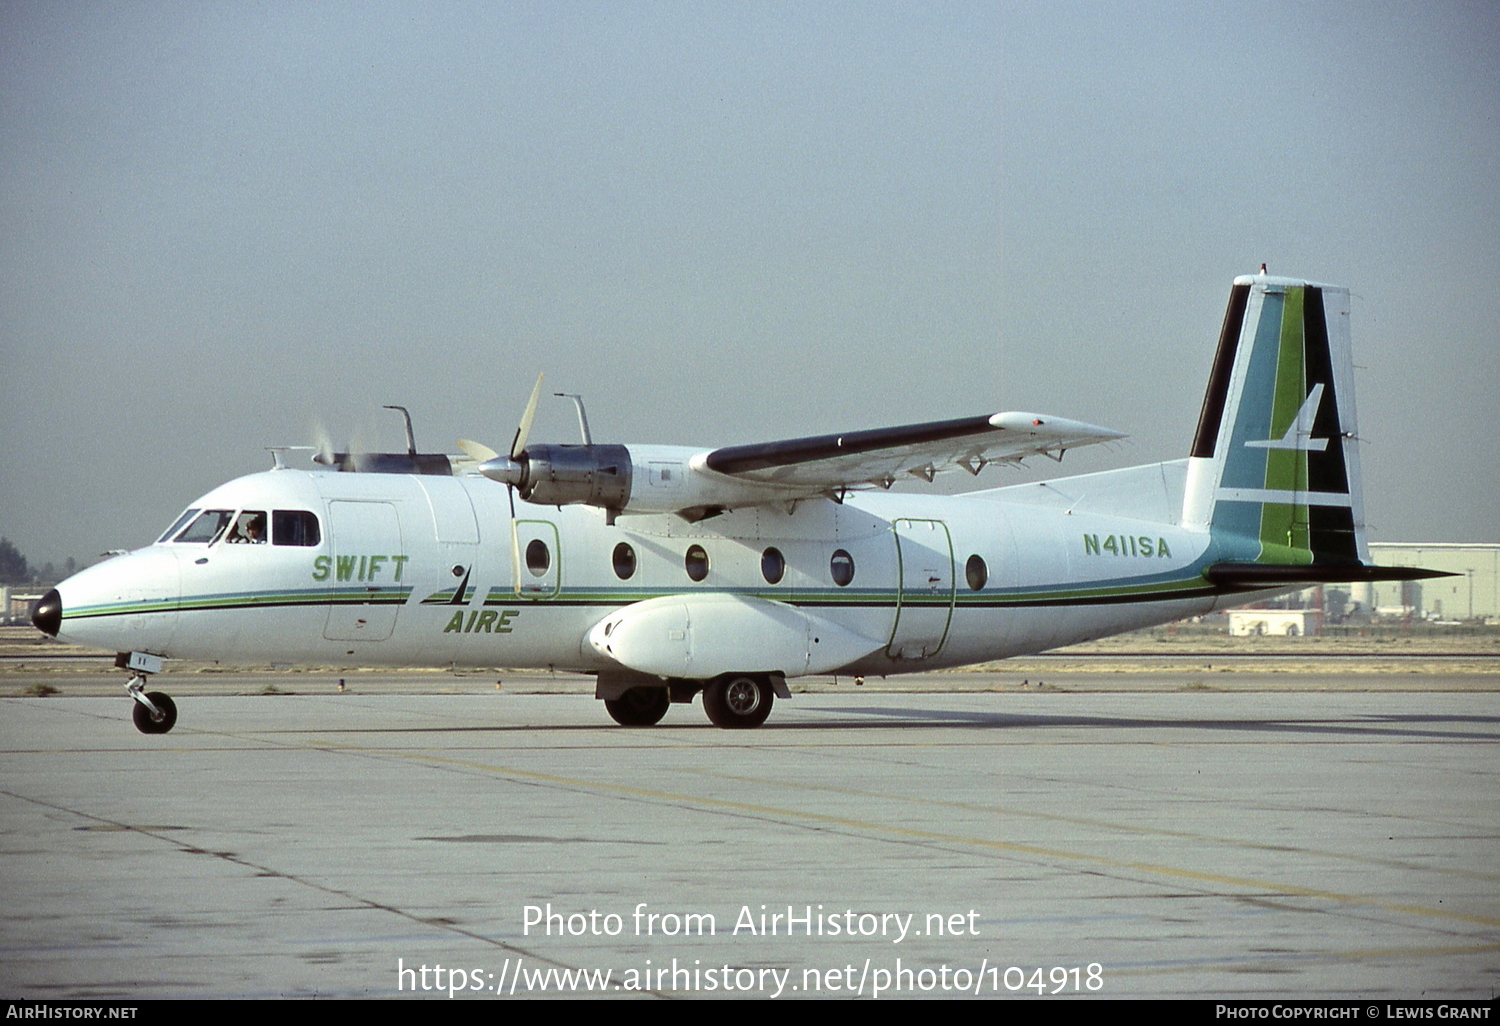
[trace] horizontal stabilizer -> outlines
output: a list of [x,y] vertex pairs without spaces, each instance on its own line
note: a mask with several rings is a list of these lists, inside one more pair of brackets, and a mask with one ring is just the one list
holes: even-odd
[[1284,588],[1288,586],[1317,584],[1416,580],[1455,575],[1448,572],[1414,567],[1393,567],[1364,564],[1336,564],[1277,565],[1254,563],[1220,562],[1204,568],[1203,576],[1217,586],[1231,589],[1250,590]]

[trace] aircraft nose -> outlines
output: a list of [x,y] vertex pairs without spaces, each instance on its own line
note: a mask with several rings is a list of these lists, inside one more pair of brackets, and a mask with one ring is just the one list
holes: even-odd
[[62,615],[62,605],[59,592],[54,588],[45,593],[32,610],[32,623],[45,634],[56,637],[60,630]]

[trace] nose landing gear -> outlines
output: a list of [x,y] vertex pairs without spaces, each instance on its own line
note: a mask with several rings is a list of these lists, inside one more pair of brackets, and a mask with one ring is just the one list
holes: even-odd
[[146,692],[145,687],[150,674],[161,671],[162,658],[144,653],[121,653],[117,658],[115,665],[135,671],[125,688],[135,703],[132,712],[134,724],[139,731],[146,734],[164,734],[170,731],[178,720],[175,702],[163,692]]
[[177,715],[175,704],[169,696],[161,692],[144,692],[145,678],[137,675],[127,686],[136,703],[133,709],[133,721],[139,731],[146,734],[163,734],[169,732],[176,723]]

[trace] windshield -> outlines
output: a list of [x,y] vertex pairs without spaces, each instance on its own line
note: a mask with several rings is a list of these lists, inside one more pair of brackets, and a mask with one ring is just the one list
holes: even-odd
[[184,530],[174,540],[179,543],[211,544],[217,539],[232,519],[233,510],[208,510],[203,512]]
[[199,508],[190,508],[183,513],[173,523],[157,540],[158,543],[162,543],[173,537],[187,522],[199,512]]

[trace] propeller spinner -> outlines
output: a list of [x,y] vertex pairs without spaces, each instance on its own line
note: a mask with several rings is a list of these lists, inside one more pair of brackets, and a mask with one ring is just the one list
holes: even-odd
[[477,464],[476,470],[485,477],[507,486],[511,517],[513,565],[516,592],[520,595],[521,581],[515,522],[515,494],[517,490],[526,501],[547,505],[587,504],[606,509],[610,524],[629,501],[632,476],[632,461],[627,447],[615,444],[554,445],[545,444],[528,447],[527,442],[541,392],[543,375],[539,374],[519,423],[508,454],[503,455],[480,443],[465,439],[458,440],[458,447]]

